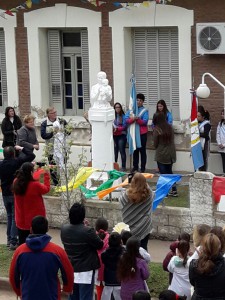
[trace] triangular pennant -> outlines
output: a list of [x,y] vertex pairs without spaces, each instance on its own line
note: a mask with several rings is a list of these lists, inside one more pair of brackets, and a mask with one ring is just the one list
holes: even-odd
[[121,5],[121,3],[119,2],[113,2],[113,5],[117,7],[120,7]]
[[100,6],[104,4],[106,4],[106,2],[104,1],[98,1],[98,6]]
[[21,10],[26,9],[26,8],[24,4],[20,4],[22,5],[17,6],[16,9]]
[[30,0],[26,0],[25,5],[26,3],[27,8],[29,8],[29,10],[32,6],[32,1]]
[[19,12],[18,11],[18,9],[17,8],[13,8],[9,10],[12,12],[15,13]]
[[7,10],[3,13],[10,15],[10,16],[14,16],[14,14],[9,10]]

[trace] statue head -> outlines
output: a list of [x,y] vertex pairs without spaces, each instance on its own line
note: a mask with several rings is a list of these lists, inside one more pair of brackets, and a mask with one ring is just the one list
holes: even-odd
[[105,79],[106,79],[106,73],[102,71],[100,71],[97,75],[97,79],[99,84],[102,84],[102,80]]
[[109,83],[108,79],[102,79],[102,85],[104,86],[108,86],[108,82]]

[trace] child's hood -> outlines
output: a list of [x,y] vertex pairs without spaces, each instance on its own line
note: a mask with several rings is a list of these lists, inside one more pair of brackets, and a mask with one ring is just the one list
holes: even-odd
[[184,267],[183,263],[184,259],[179,257],[180,256],[175,256],[174,258],[174,262],[175,266],[179,268],[180,267]]

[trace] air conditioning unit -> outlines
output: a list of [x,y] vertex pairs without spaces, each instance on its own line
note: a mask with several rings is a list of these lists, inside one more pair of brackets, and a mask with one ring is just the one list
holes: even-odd
[[197,23],[196,26],[196,34],[197,50],[197,54],[225,54],[225,23]]

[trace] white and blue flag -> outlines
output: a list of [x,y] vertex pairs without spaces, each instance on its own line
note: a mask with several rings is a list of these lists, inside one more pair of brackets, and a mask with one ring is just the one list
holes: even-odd
[[[136,149],[141,147],[140,128],[139,124],[138,124],[135,122],[134,122],[128,126],[127,136],[127,140],[129,145],[129,153],[131,156]],[[129,105],[129,117],[136,116],[138,116],[138,109],[136,96],[136,92],[135,81],[133,77],[131,80],[132,85],[131,88],[130,100]]]

